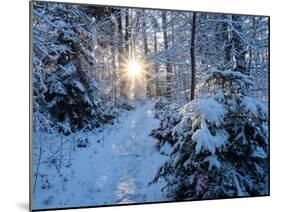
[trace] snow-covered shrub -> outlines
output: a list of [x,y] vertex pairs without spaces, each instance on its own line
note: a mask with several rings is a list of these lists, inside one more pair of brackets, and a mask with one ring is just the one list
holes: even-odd
[[[197,199],[257,195],[268,195],[268,108],[255,98],[247,96],[247,92],[252,84],[251,78],[239,72],[221,69],[213,69],[209,74],[205,80],[205,86],[209,90],[208,94],[182,107],[179,111],[179,117],[182,119],[177,123],[170,122],[173,132],[169,137],[169,143],[174,143],[170,159],[161,167],[152,183],[161,178],[166,179],[166,186],[162,189],[167,192],[168,196],[178,199]],[[161,123],[166,121],[166,119],[162,119]]]
[[161,97],[156,100],[154,108],[155,112],[155,118],[156,118],[161,120],[159,128],[155,129],[152,130],[150,135],[158,139],[159,141],[156,146],[158,150],[160,150],[161,153],[161,148],[165,145],[166,141],[171,147],[174,143],[174,141],[172,138],[173,128],[181,119],[180,114],[178,113],[180,106],[180,105],[175,103],[171,104],[165,97]]
[[154,108],[157,110],[161,110],[165,108],[165,107],[169,105],[169,102],[167,98],[163,96],[160,97],[156,99]]

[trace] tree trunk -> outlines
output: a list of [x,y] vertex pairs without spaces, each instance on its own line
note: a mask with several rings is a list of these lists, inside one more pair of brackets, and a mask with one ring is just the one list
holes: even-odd
[[[156,61],[154,64],[155,79],[154,77],[155,87],[155,96],[161,96],[161,94],[159,86],[159,78],[158,80],[159,74],[158,65]],[[157,19],[155,19],[153,24],[154,28],[154,53],[156,53],[158,48],[157,45],[157,30],[158,26]]]
[[[232,46],[230,36],[229,28],[228,23],[224,22],[222,24],[222,31],[221,40],[224,44],[224,64],[227,64],[232,61],[231,56],[231,50]],[[223,20],[224,19],[228,19],[228,15],[222,15]]]
[[[145,58],[147,58],[148,54],[148,46],[146,30],[146,25],[145,14],[145,10],[143,10],[142,13],[142,27],[143,37],[144,53]],[[151,93],[151,74],[148,72],[151,71],[147,68],[145,68],[145,72],[146,84],[146,95],[147,97],[151,97],[152,96]]]
[[126,9],[125,18],[125,52],[126,56],[129,56],[129,39],[130,35],[129,24],[129,13],[128,9]]
[[[238,71],[245,74],[249,74],[247,69],[246,58],[246,51],[245,46],[240,36],[235,32],[233,34],[233,47],[235,51],[235,55],[234,55],[236,63],[235,67],[235,71]],[[233,14],[232,19],[235,23],[236,24],[233,24],[234,27],[237,32],[242,32],[242,24],[241,26],[242,21],[241,17]]]
[[195,42],[196,24],[196,13],[194,12],[192,16],[192,24],[191,35],[190,50],[191,68],[191,85],[190,100],[193,100],[195,96],[195,88],[196,82],[195,73],[196,69],[195,52]]
[[[172,67],[170,62],[169,61],[169,57],[170,56],[166,57],[166,97],[169,99],[171,99],[171,83]],[[162,24],[163,34],[164,50],[167,51],[169,47],[168,45],[168,41],[167,30],[166,31],[167,26],[167,22],[166,11],[163,11],[161,15],[162,15]]]
[[117,17],[118,29],[118,44],[119,42],[118,51],[118,59],[119,67],[118,65],[120,76],[120,97],[124,99],[127,99],[126,92],[126,77],[124,69],[124,64],[123,66],[124,61],[123,56],[124,58],[123,41],[123,34],[122,29],[123,31],[122,22],[122,16],[121,11],[120,9],[120,13]]
[[111,91],[112,89],[112,99],[114,103],[115,106],[116,104],[116,95],[117,97],[116,92],[117,92],[116,89],[116,83],[117,85],[116,80],[117,80],[116,71],[116,61],[115,57],[116,53],[116,44],[114,41],[114,45],[111,47],[112,57],[112,75],[111,73],[112,77],[111,82],[112,87]]

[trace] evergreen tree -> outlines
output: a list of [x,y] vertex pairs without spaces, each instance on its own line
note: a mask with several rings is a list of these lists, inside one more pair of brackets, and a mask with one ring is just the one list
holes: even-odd
[[[165,163],[159,170],[153,182],[162,177],[166,180],[167,184],[163,189],[171,196],[177,199],[194,199],[228,197],[238,196],[261,195],[268,195],[268,112],[266,107],[256,99],[248,96],[248,88],[253,84],[250,77],[237,71],[228,70],[224,66],[216,69],[211,70],[205,81],[205,86],[207,86],[210,93],[197,101],[191,102],[180,109],[180,122],[175,124],[171,131],[173,147],[170,160]],[[157,133],[161,133],[160,129]]]
[[[52,124],[61,131],[67,134],[73,131],[87,127],[90,129],[101,126],[101,124],[109,122],[114,116],[106,113],[106,108],[99,96],[99,92],[97,82],[90,77],[95,69],[95,59],[92,53],[94,46],[93,38],[94,32],[92,20],[87,14],[85,8],[76,5],[45,3],[34,3],[34,26],[33,30],[34,38],[34,70],[33,74],[34,86],[34,110],[47,110],[51,119]],[[69,129],[65,130],[62,124],[69,125]],[[37,111],[41,113],[48,113],[41,111]]]

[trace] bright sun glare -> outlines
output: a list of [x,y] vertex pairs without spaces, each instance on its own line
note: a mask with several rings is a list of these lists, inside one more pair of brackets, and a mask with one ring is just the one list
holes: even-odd
[[142,67],[140,63],[134,59],[133,59],[129,61],[128,60],[127,73],[128,71],[128,76],[132,78],[137,77],[139,77],[141,74],[143,70],[142,71]]

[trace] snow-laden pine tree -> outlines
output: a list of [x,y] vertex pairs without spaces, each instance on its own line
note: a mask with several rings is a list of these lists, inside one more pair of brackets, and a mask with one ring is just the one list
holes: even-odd
[[34,103],[35,125],[42,119],[42,115],[48,116],[53,125],[61,131],[68,133],[87,127],[91,129],[98,127],[102,124],[111,120],[113,116],[107,113],[104,105],[99,96],[99,92],[97,82],[91,76],[95,70],[95,59],[92,53],[94,48],[94,26],[93,19],[87,13],[86,8],[76,5],[49,3],[39,2],[41,3],[34,3],[33,38],[34,57],[33,62]]
[[[248,95],[248,89],[253,83],[250,77],[237,71],[230,70],[221,66],[221,67],[210,70],[204,82],[205,90],[209,91],[201,98],[191,102],[179,109],[180,121],[176,121],[170,133],[166,133],[171,141],[168,143],[172,144],[172,152],[169,159],[159,170],[153,182],[155,182],[160,178],[164,178],[166,182],[166,186],[162,189],[170,196],[176,199],[197,199],[242,196],[257,195],[264,195],[268,194],[268,116],[268,107],[255,98]],[[163,134],[163,130],[159,129],[153,132],[155,137]]]

